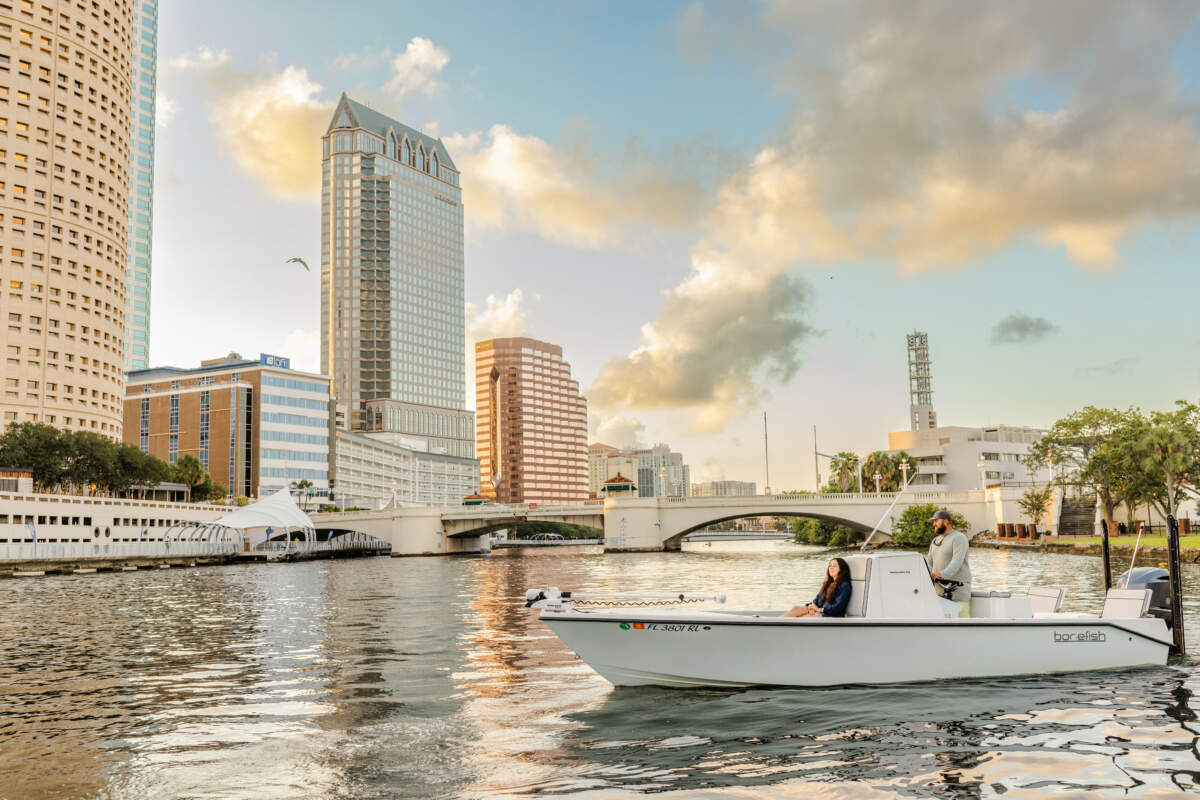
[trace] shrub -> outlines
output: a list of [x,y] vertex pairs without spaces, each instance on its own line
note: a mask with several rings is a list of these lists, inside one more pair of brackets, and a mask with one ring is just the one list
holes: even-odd
[[[912,505],[905,509],[896,525],[892,538],[893,543],[901,546],[928,547],[935,535],[929,518],[941,508],[933,504]],[[965,533],[969,530],[969,524],[961,514],[950,512],[953,525],[955,529]]]

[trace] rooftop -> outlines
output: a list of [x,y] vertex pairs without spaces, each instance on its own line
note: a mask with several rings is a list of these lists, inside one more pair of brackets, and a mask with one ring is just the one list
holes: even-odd
[[349,128],[360,127],[386,140],[390,129],[399,144],[406,135],[411,142],[424,144],[427,151],[436,152],[441,165],[457,172],[457,168],[452,160],[441,139],[429,136],[352,99],[344,92],[340,98],[326,133],[329,133],[338,128]]

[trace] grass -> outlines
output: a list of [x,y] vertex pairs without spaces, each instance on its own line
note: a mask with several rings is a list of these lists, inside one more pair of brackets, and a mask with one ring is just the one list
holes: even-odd
[[[1091,543],[1100,543],[1100,537],[1083,537],[1065,536],[1063,537],[1045,537],[1043,541]],[[1165,535],[1147,535],[1142,537],[1141,546],[1146,547],[1166,547],[1166,539]],[[1135,545],[1137,538],[1136,534],[1109,538],[1111,545],[1127,546],[1131,548]],[[1181,548],[1200,548],[1200,535],[1193,535],[1180,538]]]

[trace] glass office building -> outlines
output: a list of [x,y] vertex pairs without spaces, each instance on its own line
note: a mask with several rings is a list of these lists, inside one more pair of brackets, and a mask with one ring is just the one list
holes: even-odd
[[146,369],[148,363],[152,246],[153,192],[155,130],[158,0],[132,0],[133,9],[131,79],[131,105],[129,121],[129,141],[130,145],[127,276],[125,331],[125,370]]
[[443,143],[342,95],[323,141],[322,180],[321,371],[331,376],[341,422],[348,431],[382,430],[420,437],[430,443],[433,451],[466,458],[474,457],[474,416],[466,410],[464,378],[465,354],[463,212],[458,172]]

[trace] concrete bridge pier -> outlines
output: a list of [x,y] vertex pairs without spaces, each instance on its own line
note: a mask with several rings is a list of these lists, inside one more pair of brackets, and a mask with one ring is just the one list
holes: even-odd
[[355,530],[384,540],[392,544],[392,556],[445,555],[487,553],[490,549],[490,537],[488,532],[454,535],[444,529],[441,508],[401,508],[366,511],[322,513],[310,515],[316,527],[333,527]]
[[660,502],[657,498],[618,499],[605,502],[604,527],[606,552],[645,552],[669,550],[680,550],[680,537],[664,541]]

